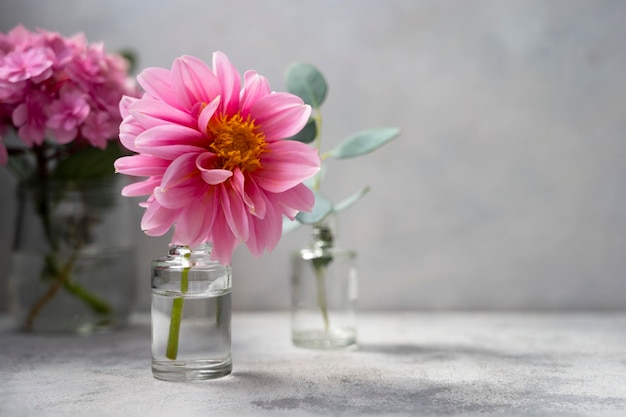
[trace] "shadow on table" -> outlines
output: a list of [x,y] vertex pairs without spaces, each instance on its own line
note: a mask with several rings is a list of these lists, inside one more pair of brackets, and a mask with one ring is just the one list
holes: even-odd
[[397,357],[411,358],[417,361],[442,361],[471,358],[482,359],[496,359],[514,361],[522,361],[526,364],[541,364],[552,363],[555,361],[550,356],[540,352],[529,353],[523,352],[515,352],[460,344],[456,345],[444,344],[433,345],[429,344],[420,345],[416,344],[364,344],[359,346],[358,352],[369,354],[375,354],[384,355],[392,358]]

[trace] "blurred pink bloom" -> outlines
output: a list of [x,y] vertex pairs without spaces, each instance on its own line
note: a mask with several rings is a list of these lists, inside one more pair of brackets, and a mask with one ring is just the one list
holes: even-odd
[[302,182],[318,172],[320,164],[319,156],[314,149],[300,142],[283,140],[299,132],[308,120],[311,110],[299,97],[286,93],[271,93],[268,81],[253,71],[246,71],[242,85],[239,73],[223,53],[218,52],[213,55],[213,69],[195,57],[185,56],[175,60],[171,69],[148,68],[137,79],[146,92],[141,99],[123,98],[120,104],[123,121],[120,127],[120,141],[137,155],[120,158],[115,165],[117,171],[129,175],[149,177],[144,181],[128,186],[122,191],[125,196],[149,195],[141,226],[147,235],[163,235],[174,225],[172,243],[193,246],[209,241],[213,244],[213,258],[225,264],[229,263],[237,243],[244,242],[255,256],[274,248],[282,235],[282,215],[293,219],[299,211],[310,211],[314,202],[314,195]]
[[[32,32],[19,25],[7,33],[0,33],[0,126],[13,128],[26,147],[69,145],[76,140],[76,148],[81,148],[87,143],[94,147],[105,148],[108,142],[118,139],[118,127],[122,120],[118,106],[122,96],[139,96],[137,88],[128,75],[128,62],[119,55],[107,54],[102,44],[89,44],[84,35],[80,34],[66,39],[57,33],[43,30]],[[47,153],[53,157],[71,154],[71,149],[66,146],[63,152]],[[6,160],[2,157],[0,164],[5,164]]]
[[48,55],[46,49],[40,48],[36,48],[21,52],[11,52],[4,57],[0,71],[0,78],[11,83],[16,83],[31,79],[35,82],[40,82],[48,78],[52,75],[52,68],[53,62]]
[[74,139],[78,132],[78,126],[86,119],[89,114],[90,109],[85,99],[85,95],[78,90],[65,87],[60,92],[59,99],[52,103],[47,109],[48,118],[47,125],[53,133],[54,139],[57,143],[62,144],[68,143]]
[[92,112],[87,117],[81,129],[81,133],[89,142],[92,146],[104,149],[107,145],[108,139],[118,134],[119,124],[111,118],[107,112]]
[[18,129],[18,135],[23,142],[29,147],[42,144],[45,138],[45,133],[47,117],[45,113],[45,108],[49,103],[49,98],[44,94],[34,90],[25,100],[14,109],[12,115],[12,120],[14,124]]

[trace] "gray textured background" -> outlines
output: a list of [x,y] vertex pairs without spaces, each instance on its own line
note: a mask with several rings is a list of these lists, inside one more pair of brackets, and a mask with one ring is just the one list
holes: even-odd
[[[38,26],[68,35],[83,30],[90,41],[104,41],[109,51],[129,47],[139,51],[139,68],[170,65],[175,56],[191,53],[210,63],[212,50],[223,50],[241,71],[253,68],[268,77],[274,89],[284,89],[283,72],[292,61],[307,60],[323,70],[332,88],[325,109],[323,138],[326,149],[356,130],[379,125],[397,125],[404,130],[400,139],[373,155],[330,165],[326,194],[338,199],[369,183],[373,192],[340,219],[342,241],[360,253],[361,308],[460,309],[623,309],[626,305],[626,84],[623,77],[626,64],[626,1],[424,1],[406,0],[246,1],[182,0],[172,1],[82,0],[1,0],[0,5],[0,30],[6,31],[20,22],[33,29]],[[288,254],[307,240],[306,229],[287,236],[273,253],[254,260],[243,247],[234,254],[236,309],[288,307]],[[11,177],[0,168],[0,309],[7,304],[6,271],[14,211]],[[137,208],[139,310],[149,307],[149,260],[166,252],[168,238],[145,238],[138,229],[142,209]]]

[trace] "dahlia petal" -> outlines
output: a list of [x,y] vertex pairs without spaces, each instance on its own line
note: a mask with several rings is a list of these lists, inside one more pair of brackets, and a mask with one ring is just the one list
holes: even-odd
[[283,209],[283,213],[292,220],[293,220],[299,211],[311,212],[315,201],[314,193],[304,184],[299,184],[294,187],[281,193],[272,194],[272,199],[280,203]]
[[148,205],[141,221],[141,228],[148,236],[160,236],[166,233],[174,223],[176,217],[177,211],[165,208],[156,201],[154,201]]
[[228,170],[214,168],[219,161],[219,158],[214,154],[210,152],[205,152],[197,156],[195,163],[197,168],[200,172],[202,179],[207,183],[211,185],[216,185],[222,183],[233,175],[232,171]]
[[233,251],[239,242],[233,234],[224,217],[223,213],[219,213],[214,222],[210,237],[212,244],[211,258],[219,262],[224,265],[230,265]]
[[153,194],[156,200],[164,207],[171,209],[183,209],[190,206],[198,204],[198,200],[206,191],[206,187],[194,185],[187,186],[182,186],[166,189],[162,187],[156,187]]
[[142,71],[137,77],[138,82],[147,94],[168,104],[174,107],[181,107],[178,98],[171,85],[171,72],[165,68],[150,67]]
[[121,192],[122,196],[129,197],[134,197],[146,195],[151,195],[156,187],[160,186],[160,178],[149,178],[147,180],[130,184],[124,187]]
[[222,112],[228,114],[235,114],[239,109],[239,97],[241,81],[240,76],[237,70],[227,57],[226,55],[218,51],[213,54],[213,66],[215,74],[218,78],[221,89],[221,94],[223,98],[222,107]]
[[235,237],[241,241],[247,241],[249,234],[249,226],[248,219],[244,205],[241,199],[238,195],[235,190],[230,187],[224,185],[219,187],[219,200],[220,200],[223,213],[230,228]]
[[303,128],[309,119],[311,112],[311,107],[303,102],[301,98],[288,93],[272,93],[261,98],[250,107],[250,115],[260,126],[268,142],[293,136]]
[[206,241],[208,237],[208,233],[213,227],[217,212],[216,208],[220,205],[215,200],[214,196],[211,195],[202,200],[188,206],[185,210],[180,213],[175,228],[172,243],[184,244],[190,246],[196,246]]
[[135,145],[135,140],[137,136],[145,131],[145,129],[137,123],[135,121],[133,117],[129,115],[124,119],[120,125],[120,130],[119,137],[120,141],[124,147],[134,152],[139,152]]
[[172,68],[172,86],[182,106],[186,109],[191,110],[196,103],[203,102],[207,103],[212,101],[216,97],[221,94],[221,90],[218,79],[209,67],[202,61],[196,57],[188,56],[182,56],[174,61]]
[[177,124],[192,128],[196,127],[196,119],[186,112],[178,109],[164,102],[145,97],[143,99],[134,103],[130,108],[130,113],[136,120],[140,124],[147,129],[157,126],[167,124]]
[[174,187],[176,187],[194,177],[198,176],[198,170],[197,172],[195,161],[198,155],[197,153],[187,153],[179,156],[171,162],[165,171],[162,178],[161,186],[164,190],[168,190]]
[[295,141],[277,141],[268,144],[269,151],[261,155],[261,162],[263,169],[256,170],[253,174],[254,178],[258,185],[265,190],[274,193],[278,193],[283,192],[293,187],[314,175],[319,171],[320,161],[318,154],[314,149],[303,143]]
[[209,122],[215,113],[221,101],[221,96],[218,96],[204,107],[199,116],[198,119],[197,127],[200,132],[206,132],[207,126]]
[[120,100],[119,105],[119,110],[121,115],[123,119],[127,118],[130,114],[129,110],[131,105],[139,100],[138,98],[128,96],[124,95]]
[[171,124],[173,125],[161,125],[148,129],[137,137],[135,142],[136,146],[170,146],[178,144],[191,145],[199,147],[205,144],[207,140],[204,134],[195,129],[184,126]]
[[222,183],[232,176],[232,171],[220,169],[213,169],[207,170],[201,169],[201,176],[204,181],[205,182],[210,185],[216,185]]
[[137,136],[134,143],[136,148],[142,153],[146,153],[158,157],[166,159],[173,160],[183,154],[190,153],[200,153],[206,151],[202,146],[206,141],[206,137],[201,133],[194,129],[176,125],[164,125],[154,127],[143,132]]
[[247,177],[245,184],[245,194],[250,201],[252,205],[249,205],[249,213],[262,220],[265,216],[266,210],[266,203],[265,194],[258,186],[252,177]]
[[149,176],[162,175],[165,171],[170,162],[170,161],[165,160],[151,156],[138,154],[138,155],[127,156],[118,158],[114,163],[114,167],[117,172],[133,176]]
[[244,204],[247,208],[249,213],[254,213],[254,204],[250,197],[247,194],[245,190],[245,179],[244,175],[240,169],[236,168],[233,172],[233,177],[230,183],[233,188],[239,196]]
[[246,241],[246,245],[254,256],[260,256],[265,250],[270,251],[274,249],[280,240],[282,233],[282,220],[281,213],[276,210],[271,204],[267,204],[267,211],[264,219],[260,219],[253,217],[250,220],[253,226],[250,238]]
[[270,85],[268,81],[265,77],[261,76],[255,71],[247,71],[244,75],[244,85],[240,93],[240,110],[243,117],[246,118],[250,111],[250,107],[257,102],[260,98],[270,94],[271,92]]

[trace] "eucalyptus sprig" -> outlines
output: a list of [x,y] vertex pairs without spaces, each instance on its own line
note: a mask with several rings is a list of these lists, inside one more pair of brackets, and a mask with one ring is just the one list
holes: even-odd
[[[399,136],[401,130],[395,127],[379,127],[360,131],[346,138],[333,148],[325,152],[321,152],[321,134],[322,122],[321,107],[327,97],[328,89],[328,84],[322,74],[315,66],[305,63],[295,63],[288,68],[286,76],[286,87],[289,92],[302,98],[304,102],[312,107],[312,114],[310,120],[300,132],[289,139],[313,145],[317,150],[321,160],[324,161],[329,158],[340,160],[353,158],[371,153]],[[296,217],[296,221],[285,220],[283,227],[284,232],[294,229],[301,224],[317,224],[333,213],[338,213],[352,206],[368,193],[370,188],[366,186],[338,203],[333,203],[320,193],[322,170],[314,178],[310,187],[315,195],[315,204],[311,213],[300,212]]]

